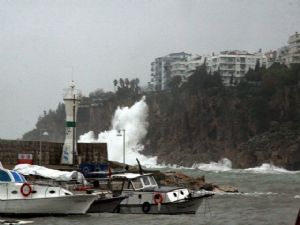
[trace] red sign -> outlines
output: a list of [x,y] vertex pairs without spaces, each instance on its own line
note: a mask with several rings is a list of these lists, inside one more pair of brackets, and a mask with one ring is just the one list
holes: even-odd
[[32,164],[33,162],[33,158],[32,154],[27,154],[19,153],[18,156],[18,164]]

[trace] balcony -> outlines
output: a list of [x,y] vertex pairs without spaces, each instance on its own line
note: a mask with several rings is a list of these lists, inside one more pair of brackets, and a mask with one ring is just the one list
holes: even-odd
[[289,44],[293,44],[292,43],[300,41],[300,34],[299,34],[296,32],[295,34],[290,36],[288,42]]

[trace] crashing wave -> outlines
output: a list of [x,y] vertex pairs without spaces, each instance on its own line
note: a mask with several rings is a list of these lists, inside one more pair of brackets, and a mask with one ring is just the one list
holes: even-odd
[[217,162],[211,162],[207,164],[205,163],[193,163],[195,164],[191,167],[194,169],[197,169],[205,171],[210,171],[217,172],[228,171],[232,170],[232,163],[229,159],[225,158],[224,158]]
[[133,165],[137,164],[136,159],[137,158],[142,162],[143,166],[151,166],[157,164],[157,157],[149,157],[142,154],[144,146],[140,144],[145,137],[147,133],[148,123],[147,121],[148,117],[148,107],[145,101],[145,96],[140,101],[135,103],[132,107],[118,107],[116,110],[112,120],[112,126],[111,130],[106,131],[102,132],[96,138],[93,130],[87,133],[80,136],[79,142],[88,143],[95,143],[99,142],[103,143],[107,143],[108,160],[113,161],[123,162],[123,152],[125,149],[125,163]]

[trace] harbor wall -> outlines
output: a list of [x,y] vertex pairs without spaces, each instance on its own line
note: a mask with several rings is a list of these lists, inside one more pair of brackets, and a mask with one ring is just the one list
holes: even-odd
[[[48,142],[32,141],[10,140],[0,140],[0,160],[3,166],[10,168],[18,163],[18,154],[31,154],[32,156],[33,164],[39,165],[39,160],[40,148],[42,154],[41,165],[46,166],[52,167],[59,166],[63,147],[63,143]],[[107,162],[108,157],[107,152],[107,147],[106,143],[77,143],[77,147],[79,158],[79,162],[93,162],[102,163]]]

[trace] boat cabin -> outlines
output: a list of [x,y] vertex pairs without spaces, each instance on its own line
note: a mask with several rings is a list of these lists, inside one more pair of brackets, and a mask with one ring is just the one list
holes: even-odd
[[156,181],[152,175],[150,174],[143,174],[143,175],[131,173],[125,173],[123,174],[118,174],[112,175],[111,188],[114,193],[116,192],[127,191],[149,191],[153,190],[158,187],[158,185]]

